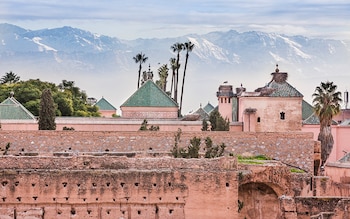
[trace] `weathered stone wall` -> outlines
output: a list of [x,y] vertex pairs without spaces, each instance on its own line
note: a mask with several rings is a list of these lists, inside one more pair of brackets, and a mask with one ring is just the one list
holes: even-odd
[[39,157],[3,156],[1,160],[0,203],[0,218],[29,218],[33,219],[52,218],[124,218],[237,218],[237,203],[238,189],[236,173],[236,161],[232,158],[208,159],[141,158],[81,156],[67,157]]
[[[4,149],[7,142],[10,142],[10,148],[7,154],[22,155],[26,153],[51,154],[54,152],[70,152],[74,154],[113,152],[137,152],[146,155],[149,153],[169,153],[174,145],[174,137],[177,132],[152,132],[148,131],[144,132],[88,132],[66,131],[0,131],[0,148]],[[251,155],[258,155],[263,154],[268,156],[273,159],[278,160],[293,166],[298,167],[308,172],[312,173],[313,169],[314,143],[315,144],[312,133],[295,132],[275,133],[246,133],[224,132],[182,132],[179,147],[187,147],[190,143],[190,139],[196,136],[202,138],[201,148],[205,147],[205,138],[210,137],[215,145],[225,143],[227,153]]]
[[[340,197],[296,197],[295,199],[296,207],[298,214],[298,219],[320,218],[332,218],[330,217],[326,217],[326,215],[332,215],[338,203],[342,198]],[[320,215],[320,217],[317,216]],[[324,217],[321,216],[323,215]]]

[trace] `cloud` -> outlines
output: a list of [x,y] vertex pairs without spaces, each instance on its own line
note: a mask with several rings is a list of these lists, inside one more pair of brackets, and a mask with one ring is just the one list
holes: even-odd
[[[350,3],[345,0],[306,0],[302,1],[290,0],[254,0],[250,1],[242,0],[179,0],[175,1],[151,0],[146,1],[132,0],[102,0],[98,1],[90,0],[81,1],[77,0],[64,1],[54,0],[1,0],[0,5],[0,22],[6,22],[29,23],[36,26],[52,24],[48,27],[58,24],[68,25],[86,29],[94,32],[99,31],[115,35],[124,29],[123,36],[144,37],[152,36],[152,30],[155,37],[165,35],[169,36],[173,33],[201,33],[206,30],[211,31],[224,29],[237,28],[242,31],[255,27],[267,32],[283,31],[283,33],[304,34],[337,36],[346,33],[340,37],[348,37],[346,30],[350,28],[348,21],[350,17]],[[118,29],[113,34],[112,28]]]

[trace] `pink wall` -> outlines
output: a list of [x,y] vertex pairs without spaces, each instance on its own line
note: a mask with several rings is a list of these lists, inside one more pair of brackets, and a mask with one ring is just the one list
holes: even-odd
[[219,112],[224,119],[228,119],[231,123],[232,119],[232,106],[233,108],[232,98],[230,97],[224,97],[220,96],[219,98],[218,96],[218,106]]
[[[111,118],[105,118],[99,117],[95,118],[91,117],[88,118],[84,117],[56,117],[56,130],[60,131],[63,130],[63,127],[69,128],[73,128],[77,131],[138,131],[144,119],[133,119]],[[202,121],[191,121],[169,120],[148,120],[148,125],[159,126],[160,131],[176,131],[180,128],[181,130],[186,132],[191,131],[201,132],[202,125]],[[34,121],[29,122],[19,121],[1,121],[1,130],[7,131],[14,130],[20,130],[24,131],[29,130],[38,130],[38,124]],[[230,123],[230,132],[242,132],[242,123],[234,122],[236,123]]]
[[[260,132],[275,132],[296,131],[300,131],[302,118],[301,111],[301,106],[302,98],[297,97],[295,98],[266,97],[256,96],[239,96],[239,113],[238,119],[240,122],[249,123],[253,125],[252,121],[246,121],[243,119],[248,118],[253,119],[252,115],[249,117],[245,117],[244,111],[249,108],[256,109],[255,117],[254,121],[255,125],[255,131]],[[280,119],[280,115],[281,111],[285,113],[285,120]],[[259,116],[260,122],[255,121]],[[254,128],[250,127],[250,130],[254,130]]]
[[136,119],[177,119],[178,117],[178,108],[176,107],[121,107],[122,115],[123,118]]
[[1,120],[0,123],[0,130],[20,130],[24,131],[31,130],[38,130],[38,123],[35,121],[31,120],[27,121],[23,120]]
[[[332,126],[332,133],[334,140],[334,144],[332,152],[330,155],[328,162],[334,162],[340,159],[345,155],[344,151],[349,152],[350,152],[350,126]],[[312,132],[314,135],[314,139],[317,140],[319,132],[319,125],[303,125],[302,130],[304,132]]]
[[349,184],[350,182],[350,167],[348,163],[343,164],[339,163],[328,163],[325,169],[325,175],[330,177],[334,182],[341,183]]
[[99,110],[99,111],[101,115],[101,117],[113,117],[113,114],[117,114],[117,111],[115,110]]

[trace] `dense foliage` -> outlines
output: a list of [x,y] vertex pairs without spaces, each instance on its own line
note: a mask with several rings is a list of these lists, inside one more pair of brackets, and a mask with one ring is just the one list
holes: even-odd
[[221,115],[218,110],[213,110],[210,114],[209,120],[210,122],[211,127],[211,131],[229,131],[229,121],[224,119]]
[[41,96],[39,114],[39,119],[38,123],[39,127],[39,130],[54,130],[56,129],[55,116],[55,106],[51,93],[50,89],[46,88],[47,89],[44,89]]
[[[75,86],[73,81],[64,80],[58,86],[53,83],[40,81],[39,79],[31,79],[26,81],[19,81],[8,83],[4,83],[0,84],[0,102],[1,102],[8,98],[11,91],[15,92],[14,93],[14,97],[26,108],[35,116],[39,116],[40,100],[42,93],[44,89],[50,89],[56,108],[55,112],[56,116],[68,116],[93,117],[100,116],[97,106],[92,106],[87,103],[87,96],[85,92],[80,90],[81,89]],[[13,77],[17,78],[16,75],[10,75],[12,79]],[[2,78],[8,78],[7,76]]]
[[[179,147],[182,132],[179,128],[176,134],[175,133],[174,145],[171,151],[172,156],[176,158],[200,158],[201,156],[200,152],[201,138],[197,137],[196,136],[191,139],[190,140],[190,144],[186,147]],[[223,142],[221,145],[214,145],[210,137],[207,137],[205,140],[206,147],[203,149],[205,152],[204,157],[207,158],[214,158],[224,156],[226,146]]]

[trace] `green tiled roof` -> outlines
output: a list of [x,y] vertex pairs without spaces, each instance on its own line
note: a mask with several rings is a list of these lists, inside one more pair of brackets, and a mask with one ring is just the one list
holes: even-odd
[[315,115],[314,111],[313,106],[308,103],[304,100],[302,102],[302,116],[303,124],[319,124],[319,120],[317,116]]
[[[312,105],[303,100],[302,105],[302,116],[303,124],[312,124],[316,125],[320,124],[319,118],[318,117],[315,113]],[[333,120],[332,123],[334,125],[338,124],[337,122]]]
[[203,108],[203,109],[208,115],[214,108],[214,106],[208,102],[208,104],[204,107]]
[[35,119],[34,115],[30,112],[13,97],[9,97],[0,104],[0,119],[5,120],[35,120]]
[[268,88],[272,88],[273,90],[273,92],[267,96],[274,97],[303,97],[303,95],[296,89],[288,83],[286,82],[278,83],[273,80],[267,86]]
[[120,106],[124,107],[178,107],[177,103],[172,99],[162,90],[151,80],[149,80],[144,84],[130,97]]
[[100,110],[115,110],[117,109],[104,98],[103,97],[95,104],[99,109]]
[[203,109],[205,108],[200,108],[193,113],[195,115],[199,115],[199,119],[201,120],[206,119],[204,120],[209,120],[209,114]]

